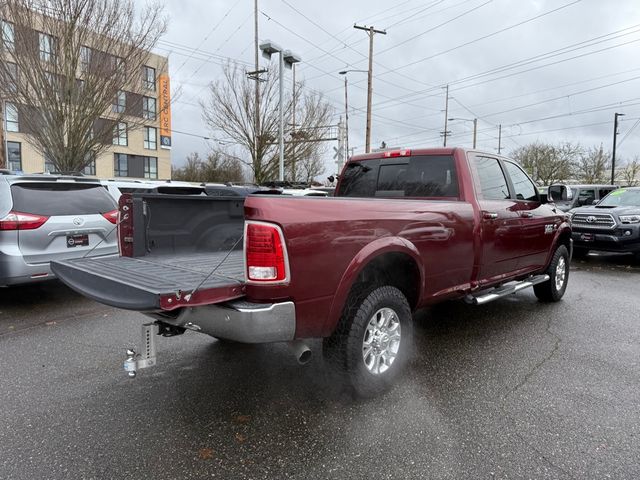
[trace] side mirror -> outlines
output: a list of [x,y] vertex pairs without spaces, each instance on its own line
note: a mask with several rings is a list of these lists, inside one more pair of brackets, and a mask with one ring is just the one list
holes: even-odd
[[557,184],[549,186],[547,194],[548,200],[550,202],[567,201],[572,199],[573,195],[571,190],[568,186],[561,184]]
[[599,200],[595,200],[595,198],[592,202],[592,205],[597,205],[599,202]]

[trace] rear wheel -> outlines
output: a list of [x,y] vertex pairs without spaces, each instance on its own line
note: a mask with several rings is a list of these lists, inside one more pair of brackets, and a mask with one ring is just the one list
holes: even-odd
[[569,275],[569,256],[567,248],[563,245],[559,245],[554,254],[551,262],[545,273],[551,278],[548,281],[534,286],[534,293],[539,300],[546,302],[555,302],[560,300],[564,294],[568,283]]
[[390,388],[402,371],[410,355],[413,330],[411,309],[405,296],[396,287],[384,286],[360,294],[357,298],[350,298],[350,305],[345,310],[334,335],[324,340],[323,347],[325,358],[336,368],[346,375],[348,382],[357,395],[364,397],[374,396]]

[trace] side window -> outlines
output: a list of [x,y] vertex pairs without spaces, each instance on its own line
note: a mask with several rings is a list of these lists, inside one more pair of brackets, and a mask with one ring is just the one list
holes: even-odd
[[595,189],[580,189],[577,201],[578,206],[591,205],[595,199]]
[[517,165],[511,162],[505,161],[504,164],[514,187],[517,200],[537,201],[538,199],[536,189],[533,183],[522,169]]
[[498,160],[494,158],[482,157],[478,157],[476,163],[483,198],[487,200],[498,200],[509,199],[510,197],[506,179]]

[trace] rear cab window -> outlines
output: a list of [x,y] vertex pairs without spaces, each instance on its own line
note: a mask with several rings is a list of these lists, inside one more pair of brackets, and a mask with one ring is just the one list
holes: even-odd
[[350,162],[345,168],[337,196],[346,197],[383,197],[454,199],[458,199],[460,195],[457,171],[453,155],[413,155],[413,156],[365,160]]
[[67,183],[59,182],[52,183],[36,182],[13,183],[11,190],[14,211],[46,216],[67,215],[101,214],[115,210],[117,206],[114,200],[100,184]]

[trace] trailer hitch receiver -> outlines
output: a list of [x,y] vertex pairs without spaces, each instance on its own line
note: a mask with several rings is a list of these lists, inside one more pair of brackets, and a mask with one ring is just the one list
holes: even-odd
[[142,337],[141,341],[142,353],[138,353],[132,349],[127,349],[126,354],[126,358],[124,362],[124,369],[128,374],[129,377],[134,378],[136,375],[138,370],[145,368],[152,367],[157,365],[155,337],[157,333],[157,326],[153,323],[142,324],[142,329],[141,331]]

